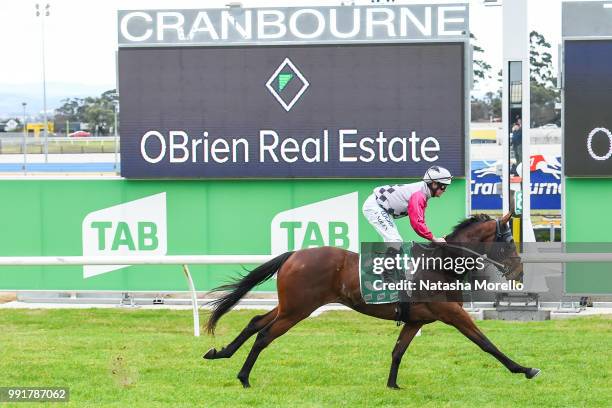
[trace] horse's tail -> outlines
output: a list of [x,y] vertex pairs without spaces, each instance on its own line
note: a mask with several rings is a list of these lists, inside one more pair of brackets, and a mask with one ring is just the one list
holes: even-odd
[[257,285],[269,279],[274,275],[293,253],[293,251],[278,256],[259,266],[244,276],[240,276],[231,283],[213,289],[210,293],[224,291],[230,292],[208,304],[212,307],[212,312],[206,326],[207,333],[213,334],[216,325],[219,319],[226,313],[244,296],[253,288]]

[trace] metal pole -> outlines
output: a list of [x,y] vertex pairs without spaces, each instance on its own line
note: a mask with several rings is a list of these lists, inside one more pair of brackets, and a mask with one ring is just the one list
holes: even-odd
[[115,101],[114,106],[114,124],[115,142],[115,146],[114,165],[114,169],[117,170],[118,168],[118,146],[119,142],[118,131],[117,125],[118,125],[117,115],[118,103],[119,102]]
[[[497,130],[498,137],[501,137],[502,143],[501,147],[503,152],[501,185],[502,205],[502,210],[504,215],[510,211],[510,185],[509,144],[509,137],[506,126],[509,114],[508,102],[504,96],[502,99],[502,106],[503,128]],[[507,86],[508,78],[507,69],[503,69],[503,82],[505,88]]]
[[23,170],[25,174],[26,172],[27,160],[27,151],[26,153],[27,145],[27,135],[26,114],[26,108],[27,104],[26,102],[22,102],[23,112]]
[[549,240],[551,242],[555,242],[555,225],[551,222],[549,225],[549,231],[550,235]]
[[194,336],[199,338],[200,334],[199,311],[197,300],[197,294],[195,288],[188,266],[185,263],[183,266],[183,270],[188,282],[189,288],[191,294],[193,309],[193,314]]
[[522,67],[522,159],[522,202],[523,206],[522,215],[522,236],[523,242],[536,242],[534,231],[531,218],[531,175],[530,171],[531,163],[531,139],[530,135],[531,123],[530,108],[531,104],[530,87],[530,64],[529,51],[530,47],[529,24],[529,16],[527,4],[527,0],[525,0],[523,20],[524,18],[522,33],[524,37],[522,40],[522,44],[524,56]]
[[50,6],[47,2],[43,10],[39,10],[39,4],[36,4],[37,16],[41,16],[41,28],[42,50],[42,57],[43,79],[43,106],[44,128],[44,147],[45,163],[49,162],[48,161],[48,122],[47,111],[46,88],[46,77],[45,54],[45,18],[51,14],[49,10]]

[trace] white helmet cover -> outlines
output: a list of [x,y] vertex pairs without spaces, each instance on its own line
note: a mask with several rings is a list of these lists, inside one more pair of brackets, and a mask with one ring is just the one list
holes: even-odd
[[442,167],[438,166],[431,166],[426,172],[422,180],[429,184],[432,182],[437,182],[448,185],[451,184],[452,176],[450,172],[446,169]]

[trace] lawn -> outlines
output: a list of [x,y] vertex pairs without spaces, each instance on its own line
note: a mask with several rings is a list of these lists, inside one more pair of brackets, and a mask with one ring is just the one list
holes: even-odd
[[440,323],[425,326],[423,336],[416,338],[404,357],[397,382],[404,388],[398,391],[385,388],[390,356],[398,331],[395,324],[362,316],[352,312],[331,312],[306,320],[272,344],[262,353],[251,374],[252,389],[243,389],[235,377],[252,343],[252,339],[229,360],[204,361],[201,355],[212,346],[220,347],[230,341],[257,311],[234,311],[225,316],[218,325],[216,337],[192,337],[191,311],[96,309],[75,310],[0,310],[0,386],[64,386],[70,388],[70,403],[55,406],[169,407],[260,406],[316,407],[320,406],[375,407],[381,406],[552,407],[603,407],[612,405],[612,318],[600,317],[555,321],[520,323],[489,321],[477,323],[496,345],[519,363],[542,368],[542,374],[533,380],[527,380],[521,375],[513,375],[455,330]]
[[[73,140],[57,140],[53,138],[49,138],[48,145],[48,154],[70,154],[97,153],[115,153],[115,141],[92,141],[85,138],[76,138]],[[23,154],[23,147],[20,141],[15,143],[8,143],[0,144],[0,154]],[[33,141],[28,142],[27,149],[28,154],[44,154],[44,147],[42,139],[35,142]]]

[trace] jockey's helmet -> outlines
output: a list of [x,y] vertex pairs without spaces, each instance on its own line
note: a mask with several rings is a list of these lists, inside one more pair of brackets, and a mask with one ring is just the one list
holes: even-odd
[[437,182],[443,184],[450,185],[452,180],[452,176],[450,172],[445,168],[438,166],[431,166],[426,172],[422,180],[429,184],[433,182]]

